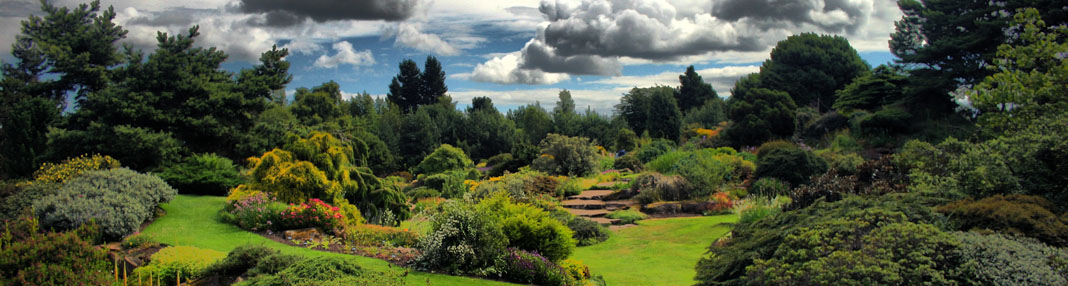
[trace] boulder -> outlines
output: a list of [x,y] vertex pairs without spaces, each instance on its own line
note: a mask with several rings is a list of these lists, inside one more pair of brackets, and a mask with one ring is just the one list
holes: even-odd
[[322,237],[323,231],[316,227],[309,228],[290,230],[284,231],[283,233],[286,239],[291,240],[306,241],[318,239]]

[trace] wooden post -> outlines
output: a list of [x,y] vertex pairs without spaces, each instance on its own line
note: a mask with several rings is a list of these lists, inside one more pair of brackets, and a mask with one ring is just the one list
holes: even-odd
[[123,284],[124,286],[128,286],[127,277],[127,266],[124,260],[123,278]]

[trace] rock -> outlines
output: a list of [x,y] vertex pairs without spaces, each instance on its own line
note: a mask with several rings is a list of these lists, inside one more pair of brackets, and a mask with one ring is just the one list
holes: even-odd
[[321,238],[323,233],[321,229],[313,227],[314,228],[308,228],[292,230],[288,230],[283,232],[284,236],[289,240],[307,241]]

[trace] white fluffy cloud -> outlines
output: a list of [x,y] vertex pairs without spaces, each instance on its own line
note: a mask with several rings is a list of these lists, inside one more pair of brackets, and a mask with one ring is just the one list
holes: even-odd
[[448,56],[458,55],[460,51],[447,41],[443,40],[437,35],[425,33],[420,31],[421,25],[416,23],[401,23],[385,31],[384,37],[395,37],[395,46],[405,46],[419,51],[428,52]]
[[350,65],[355,67],[373,65],[375,62],[372,52],[369,50],[356,51],[352,45],[352,44],[346,41],[343,41],[333,44],[333,49],[337,52],[333,55],[322,55],[314,62],[314,66],[324,68],[334,68],[343,65]]
[[552,73],[531,69],[519,69],[520,59],[518,53],[514,53],[492,58],[483,64],[478,64],[470,74],[455,75],[460,78],[466,78],[474,81],[507,84],[518,83],[536,85],[557,83],[569,79],[568,74],[558,73]]

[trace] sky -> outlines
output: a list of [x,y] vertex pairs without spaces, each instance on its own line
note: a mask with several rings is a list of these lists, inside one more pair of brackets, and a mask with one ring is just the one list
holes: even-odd
[[[450,96],[463,107],[477,96],[488,96],[502,110],[536,102],[551,109],[561,89],[569,89],[578,107],[609,113],[630,88],[659,85],[678,86],[678,76],[691,64],[725,98],[737,78],[757,71],[777,42],[803,31],[844,36],[872,67],[892,61],[887,42],[901,13],[894,1],[878,0],[417,0],[101,0],[101,7],[113,7],[117,15],[115,21],[130,32],[123,41],[148,52],[155,48],[157,32],[184,33],[193,25],[199,25],[198,46],[216,47],[230,54],[223,68],[235,71],[255,65],[261,53],[276,45],[290,50],[292,82],[286,88],[313,87],[334,79],[347,96],[363,92],[380,96],[388,93],[388,85],[402,59],[413,59],[421,66],[429,54],[438,58],[445,69]],[[0,0],[0,60],[11,62],[10,50],[22,20],[32,14],[41,14],[39,0]],[[55,5],[72,7],[89,0],[49,0]]]

